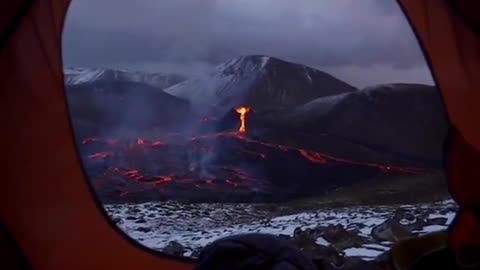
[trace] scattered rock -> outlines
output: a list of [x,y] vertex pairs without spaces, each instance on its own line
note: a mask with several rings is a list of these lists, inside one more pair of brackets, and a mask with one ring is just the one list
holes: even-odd
[[429,225],[429,224],[425,219],[417,218],[416,222],[407,226],[409,227],[411,231],[415,231],[422,230],[424,227]]
[[135,223],[139,224],[143,224],[146,223],[146,220],[143,218],[139,218],[139,219],[135,221]]
[[442,215],[445,215],[449,213],[450,211],[448,208],[446,209],[441,209],[438,213]]
[[300,236],[303,232],[303,231],[301,227],[297,227],[294,229],[293,236],[295,238],[296,238]]
[[358,229],[362,229],[366,227],[366,225],[362,223],[353,223],[349,225],[352,227],[354,227]]
[[443,217],[439,217],[439,218],[428,219],[426,222],[430,225],[445,225],[448,221],[448,219]]
[[163,252],[170,255],[178,256],[182,256],[185,254],[186,250],[184,246],[179,243],[175,241],[172,241],[168,243],[168,245],[163,248],[162,251]]
[[371,235],[375,240],[380,241],[385,241],[396,242],[402,239],[410,238],[414,235],[408,227],[401,224],[397,221],[391,219],[387,219],[384,223],[376,226],[372,229]]
[[448,212],[457,212],[458,211],[458,207],[453,205],[452,205],[447,208]]
[[345,258],[343,252],[339,252],[330,246],[321,246],[316,244],[305,247],[300,247],[303,252],[305,253],[315,261],[317,265],[321,265],[324,266],[320,269],[335,269],[342,268],[345,264]]
[[364,244],[368,243],[368,240],[358,235],[358,231],[347,231],[342,225],[338,224],[339,225],[331,225],[327,227],[323,230],[322,236],[336,249],[340,251],[351,247],[358,247]]
[[137,230],[137,231],[146,233],[151,231],[152,229],[149,227],[139,227],[135,229]]
[[150,214],[148,214],[147,217],[154,218],[152,217],[156,217],[156,214],[152,213]]
[[264,219],[266,220],[262,220],[260,223],[263,225],[267,225],[267,226],[271,224],[271,220],[269,219]]
[[196,258],[198,258],[200,256],[202,249],[203,248],[197,248],[193,250],[191,254],[191,257]]
[[406,209],[402,208],[398,208],[394,214],[394,215],[392,218],[392,220],[399,222],[403,220],[409,221],[413,221],[416,219],[415,215]]
[[135,220],[138,218],[133,216],[132,216],[128,216],[124,219],[129,220]]
[[118,224],[122,224],[123,222],[121,218],[117,217],[113,217],[112,219],[113,223]]
[[279,235],[278,236],[283,239],[290,240],[293,238],[288,235],[282,234],[281,234]]

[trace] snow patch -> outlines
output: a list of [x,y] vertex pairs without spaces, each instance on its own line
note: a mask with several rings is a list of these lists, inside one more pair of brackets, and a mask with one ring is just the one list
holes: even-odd
[[265,68],[268,63],[270,59],[270,57],[262,56],[261,59],[261,63],[260,67],[261,69]]
[[320,237],[319,237],[316,241],[317,244],[323,246],[329,246],[332,244],[325,239],[326,238]]
[[380,255],[385,252],[372,249],[364,248],[348,248],[343,251],[345,254],[345,256],[353,257],[370,258],[374,258]]
[[[147,247],[161,251],[169,242],[176,241],[188,249],[187,256],[195,250],[203,247],[220,238],[237,234],[260,232],[270,234],[292,236],[296,228],[306,229],[340,224],[345,228],[358,228],[360,236],[371,239],[372,228],[383,223],[386,219],[391,218],[398,206],[353,207],[313,211],[281,216],[276,216],[269,212],[258,210],[261,205],[251,204],[183,204],[175,202],[151,202],[153,203],[113,205],[105,205],[106,210],[119,227],[131,237]],[[344,250],[347,256],[357,257],[368,260],[381,254],[389,249],[393,243],[388,242],[366,244],[361,247],[351,248]],[[412,209],[427,211],[436,217],[448,217],[453,216],[455,212],[454,203],[448,204],[439,203],[424,205],[411,205]],[[446,226],[432,225],[423,228],[415,233],[421,235],[446,229]],[[331,244],[324,237],[320,237],[315,240],[318,245],[327,246]]]
[[425,233],[429,233],[441,231],[445,230],[449,227],[445,226],[439,225],[431,225],[423,228],[420,232]]
[[386,251],[388,251],[390,248],[387,243],[387,246],[385,246],[377,244],[367,244],[363,245],[363,247],[371,249],[376,249]]
[[74,85],[86,83],[94,81],[101,77],[105,72],[105,70],[103,69],[94,69],[80,68],[76,68],[74,69],[66,69],[64,70],[65,78],[65,83],[68,85]]

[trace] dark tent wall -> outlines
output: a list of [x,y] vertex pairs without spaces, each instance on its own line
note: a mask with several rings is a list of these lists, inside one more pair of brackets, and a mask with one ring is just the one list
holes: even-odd
[[[2,129],[0,133],[1,155],[0,221],[4,224],[35,269],[191,269],[192,265],[159,256],[130,242],[108,219],[97,203],[85,178],[76,150],[64,96],[61,53],[61,32],[69,0],[38,0],[29,5],[29,1],[3,1],[0,5],[0,66],[1,116]],[[401,0],[400,2],[410,18],[427,52],[446,104],[451,122],[459,131],[454,134],[448,168],[453,194],[464,209],[453,232],[455,245],[459,246],[476,237],[473,233],[478,227],[476,214],[471,210],[479,205],[479,176],[475,166],[479,165],[480,129],[478,118],[480,114],[480,65],[478,36],[461,18],[452,12],[446,0]]]
[[[439,1],[425,0],[421,1],[407,0],[400,1],[404,7],[426,51],[431,63],[433,72],[441,90],[448,112],[451,123],[459,129],[469,144],[480,151],[480,128],[478,124],[480,92],[478,88],[480,81],[480,45],[478,36],[471,27],[467,25],[463,19],[450,8],[449,1]],[[473,5],[479,6],[477,1],[469,1]],[[468,1],[460,1],[467,3]]]
[[461,212],[457,217],[452,233],[451,245],[457,249],[470,243],[480,244],[479,208],[480,204],[480,172],[478,168],[480,161],[480,105],[480,42],[477,30],[478,22],[472,19],[471,10],[480,11],[480,2],[470,0],[451,0],[445,1],[425,0],[421,1],[411,0],[401,0],[400,2],[413,25],[430,61],[431,67],[446,105],[449,119],[453,127],[447,157],[447,169],[450,191],[452,195],[462,208]]
[[[65,102],[61,55],[61,34],[68,1],[53,0],[35,1],[26,14],[21,18],[0,52],[0,88],[2,93],[1,104],[2,111],[1,118],[3,125],[0,137],[2,152],[2,161],[0,199],[0,218],[14,237],[35,269],[191,269],[188,265],[161,258],[136,246],[120,235],[116,228],[111,225],[94,199],[85,179],[72,136],[67,107]],[[15,17],[20,9],[7,7],[2,3],[1,17]],[[1,25],[0,29],[6,29],[5,25]]]

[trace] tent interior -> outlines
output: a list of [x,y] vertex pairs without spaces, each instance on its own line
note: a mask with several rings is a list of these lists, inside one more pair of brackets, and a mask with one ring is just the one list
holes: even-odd
[[[69,0],[22,0],[18,1],[5,1],[0,4],[0,88],[2,92],[2,116],[3,128],[0,137],[2,144],[2,161],[0,199],[0,254],[2,269],[194,269],[195,260],[180,258],[151,250],[139,244],[117,227],[102,207],[86,177],[73,132],[65,91],[62,54],[62,36]],[[480,173],[477,167],[480,160],[480,127],[478,118],[480,114],[480,63],[479,20],[480,2],[473,0],[398,0],[415,33],[429,64],[445,105],[451,127],[445,143],[445,164],[450,194],[461,209],[449,229],[448,246],[458,253],[467,247],[480,245]]]

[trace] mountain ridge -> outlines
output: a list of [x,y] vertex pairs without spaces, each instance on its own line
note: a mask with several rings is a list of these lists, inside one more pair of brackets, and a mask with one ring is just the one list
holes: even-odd
[[215,67],[211,72],[206,75],[184,81],[165,89],[166,92],[179,97],[190,100],[192,104],[197,105],[197,109],[204,110],[212,109],[221,113],[234,107],[247,105],[255,109],[265,109],[291,107],[299,105],[319,97],[333,95],[357,90],[356,88],[324,72],[302,65],[289,62],[272,57],[257,55],[249,55],[236,58]]
[[97,81],[111,81],[134,82],[145,83],[149,85],[163,89],[178,83],[186,79],[186,78],[180,75],[155,72],[130,71],[121,69],[99,68],[70,67],[64,69],[64,80],[66,85],[78,85],[86,83],[91,83]]

